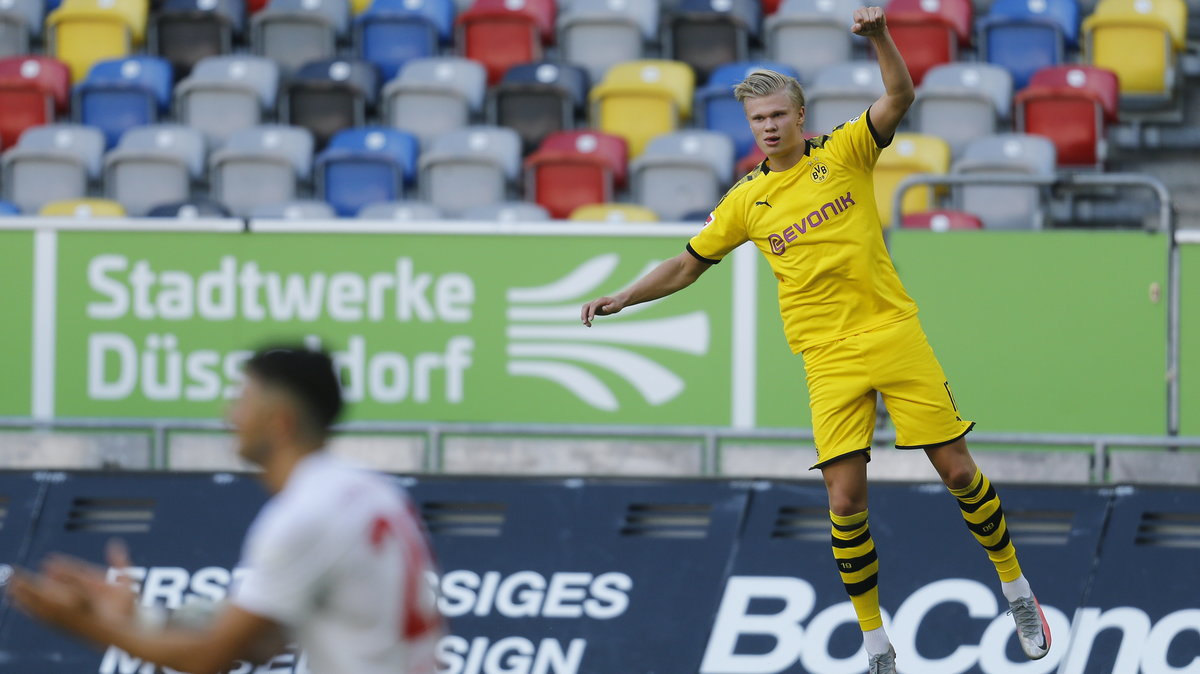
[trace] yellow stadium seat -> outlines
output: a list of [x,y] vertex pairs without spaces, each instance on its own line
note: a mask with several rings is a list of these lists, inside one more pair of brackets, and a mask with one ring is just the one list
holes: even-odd
[[1122,96],[1170,96],[1174,84],[1176,55],[1186,47],[1187,6],[1183,0],[1103,0],[1083,23],[1085,56],[1091,64],[1114,71],[1118,77]]
[[682,62],[662,60],[642,60],[623,63],[612,67],[590,94],[593,126],[602,131],[623,137],[629,145],[630,158],[638,156],[651,138],[675,130],[681,122],[691,116],[694,87],[694,74],[691,68]]
[[143,42],[147,22],[148,6],[146,0],[67,0],[47,17],[52,55],[70,65],[73,82],[81,82],[95,62],[127,55]]
[[358,16],[368,9],[372,1],[373,0],[351,0],[350,5],[351,11],[354,16]]
[[656,222],[660,219],[653,210],[632,204],[602,203],[581,206],[573,210],[568,217],[571,221],[621,223],[634,222]]
[[39,211],[39,215],[44,216],[87,218],[126,217],[126,213],[121,204],[115,201],[104,199],[93,199],[86,198],[51,202],[43,206]]
[[[883,150],[875,167],[874,176],[876,202],[882,224],[886,227],[891,225],[893,198],[897,187],[904,178],[915,173],[945,174],[950,168],[951,151],[947,142],[937,136],[915,133],[897,133],[891,144]],[[902,203],[902,213],[907,214],[933,209],[933,187],[915,187],[907,190]]]

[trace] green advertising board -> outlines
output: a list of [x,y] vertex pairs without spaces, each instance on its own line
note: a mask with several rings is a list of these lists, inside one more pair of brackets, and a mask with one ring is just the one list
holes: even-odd
[[4,319],[4,329],[0,331],[0,359],[5,375],[4,386],[0,388],[0,416],[29,416],[32,412],[32,376],[34,277],[34,235],[33,231],[2,229],[0,233],[0,269],[3,269],[4,292],[0,293],[0,314]]
[[[335,353],[356,420],[720,426],[811,428],[802,357],[792,355],[783,336],[770,269],[754,249],[740,250],[676,296],[580,326],[580,304],[626,286],[660,261],[678,254],[691,229],[674,226],[392,226],[381,228],[341,225],[314,229],[280,227],[273,231],[180,231],[142,226],[142,230],[50,229],[50,305],[38,314],[52,319],[50,340],[34,335],[34,232],[0,230],[5,243],[4,349],[14,384],[0,393],[1,414],[35,415],[33,382],[52,382],[51,414],[62,417],[213,418],[221,415],[240,382],[240,364],[254,346],[283,341],[317,343]],[[1161,236],[1110,232],[896,232],[890,243],[901,277],[921,308],[921,319],[964,408],[982,430],[1159,434],[1165,430],[1166,246]],[[1184,248],[1184,433],[1200,432],[1188,410],[1200,405],[1199,386],[1186,370],[1200,355],[1186,336],[1200,331],[1200,305],[1187,299],[1200,293],[1200,247]],[[54,357],[35,360],[35,342]]]

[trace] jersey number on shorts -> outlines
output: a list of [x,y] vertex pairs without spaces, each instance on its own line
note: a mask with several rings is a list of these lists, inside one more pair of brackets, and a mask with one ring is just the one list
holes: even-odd
[[[387,537],[395,538],[402,548],[404,563],[402,621],[402,635],[405,640],[411,641],[416,640],[437,629],[442,620],[435,606],[426,605],[422,602],[423,592],[423,570],[433,567],[423,544],[424,536],[407,513],[399,518],[389,518],[380,514],[373,522],[370,535],[373,548],[378,550]],[[398,527],[403,533],[397,532]]]

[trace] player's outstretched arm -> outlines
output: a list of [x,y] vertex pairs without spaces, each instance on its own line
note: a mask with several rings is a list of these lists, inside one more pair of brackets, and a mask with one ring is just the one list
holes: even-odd
[[665,297],[690,285],[711,265],[702,262],[686,251],[673,258],[665,261],[625,290],[613,296],[600,297],[583,305],[581,312],[582,324],[590,328],[595,317],[614,314],[629,306]]
[[877,56],[886,93],[870,106],[870,120],[881,139],[893,138],[901,120],[915,98],[914,86],[906,65],[888,30],[883,9],[879,7],[862,7],[854,11],[854,23],[851,29],[853,33],[866,37],[871,41]]

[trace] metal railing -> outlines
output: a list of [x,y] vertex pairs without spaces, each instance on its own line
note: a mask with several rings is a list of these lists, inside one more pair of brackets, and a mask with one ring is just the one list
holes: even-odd
[[[423,470],[433,473],[442,471],[446,437],[590,438],[695,441],[701,445],[703,476],[720,475],[719,454],[722,443],[739,441],[812,443],[812,429],[742,429],[722,427],[678,426],[555,425],[512,423],[458,423],[358,421],[335,426],[337,432],[351,434],[384,434],[422,437],[424,441]],[[1013,447],[1090,447],[1092,454],[1092,482],[1106,482],[1110,448],[1200,449],[1200,437],[1182,436],[974,432],[969,436],[972,445],[997,445]],[[173,432],[230,432],[230,426],[219,420],[71,418],[44,420],[28,418],[0,417],[0,429],[24,429],[144,432],[150,434],[154,465],[161,468],[169,465],[169,434]],[[882,429],[875,432],[874,443],[877,448],[894,444],[895,431]]]
[[1154,192],[1158,202],[1158,224],[1153,230],[1167,234],[1167,332],[1165,350],[1165,377],[1167,389],[1166,432],[1168,436],[1178,436],[1180,428],[1180,412],[1181,278],[1179,245],[1181,241],[1173,211],[1169,190],[1162,182],[1153,176],[1129,173],[1085,173],[1044,176],[978,173],[958,175],[913,174],[900,181],[893,195],[891,221],[898,226],[903,220],[903,198],[909,189],[918,186],[963,186],[967,185],[1048,187],[1078,189],[1125,187],[1143,188]]

